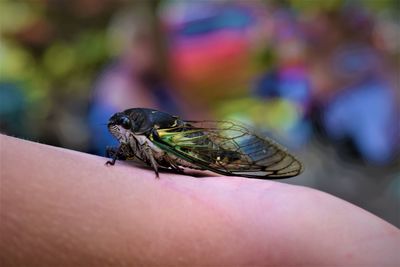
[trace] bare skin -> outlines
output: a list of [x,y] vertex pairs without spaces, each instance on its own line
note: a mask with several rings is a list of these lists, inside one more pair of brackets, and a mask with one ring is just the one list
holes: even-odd
[[90,266],[121,265],[170,266],[182,265],[189,266],[291,266],[295,265],[314,266],[400,266],[400,230],[379,218],[351,204],[325,193],[308,188],[264,180],[256,180],[231,177],[196,177],[160,172],[160,179],[155,179],[153,171],[117,161],[116,166],[105,166],[105,158],[40,144],[0,135],[1,159],[1,181],[0,266]]

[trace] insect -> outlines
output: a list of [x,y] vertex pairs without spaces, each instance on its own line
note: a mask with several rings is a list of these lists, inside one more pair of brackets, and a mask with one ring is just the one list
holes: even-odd
[[183,167],[202,170],[208,170],[222,175],[264,179],[275,179],[292,177],[301,173],[303,168],[301,162],[279,145],[270,139],[258,136],[241,124],[229,121],[185,121],[176,116],[153,109],[141,108],[132,108],[115,114],[110,118],[107,126],[111,134],[119,140],[119,146],[115,148],[108,148],[107,153],[112,159],[105,164],[114,165],[116,160],[137,159],[152,167],[159,178],[159,168],[171,169],[183,173]]

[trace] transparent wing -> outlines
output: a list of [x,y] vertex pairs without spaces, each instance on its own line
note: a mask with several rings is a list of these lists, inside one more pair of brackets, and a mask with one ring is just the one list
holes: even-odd
[[190,121],[183,126],[167,129],[157,129],[157,136],[152,137],[155,144],[167,151],[194,164],[221,174],[266,179],[272,179],[285,178],[295,176],[301,173],[303,167],[299,161],[284,148],[270,139],[260,137],[249,130],[244,126],[240,124],[228,121],[206,121],[202,122]]

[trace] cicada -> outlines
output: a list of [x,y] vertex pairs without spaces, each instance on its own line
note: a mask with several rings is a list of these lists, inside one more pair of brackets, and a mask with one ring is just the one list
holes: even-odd
[[301,162],[280,145],[268,138],[259,136],[240,123],[229,121],[188,121],[158,110],[143,108],[132,108],[115,114],[109,119],[108,128],[110,132],[119,142],[119,146],[115,148],[109,148],[108,153],[113,159],[106,164],[114,165],[117,160],[138,159],[154,169],[157,178],[159,175],[159,169],[171,169],[181,173],[187,168],[202,170],[208,170],[222,175],[264,179],[275,179],[292,177],[301,173],[303,168]]

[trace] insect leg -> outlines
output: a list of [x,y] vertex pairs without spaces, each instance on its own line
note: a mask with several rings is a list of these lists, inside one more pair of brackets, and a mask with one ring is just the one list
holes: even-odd
[[107,147],[106,148],[106,157],[110,158],[115,157],[113,156],[117,153],[118,147],[113,147],[109,146]]
[[179,173],[184,173],[184,169],[180,168],[166,153],[164,156],[164,160],[169,164],[171,168]]
[[109,160],[104,164],[109,165],[115,165],[115,163],[118,157],[119,152],[120,153],[122,146],[123,145],[119,145],[117,149],[113,148],[107,148],[106,152],[107,154],[107,156],[112,155],[112,159],[111,161]]
[[118,160],[126,160],[130,158],[132,153],[131,154],[128,150],[129,147],[125,146],[127,145],[120,145],[124,147],[118,148],[120,147],[107,147],[106,150],[106,157],[111,158],[117,157],[115,158]]
[[152,150],[148,144],[146,143],[144,144],[143,153],[144,155],[148,160],[151,166],[154,170],[156,175],[156,178],[159,178],[158,167],[158,165],[154,157]]
[[131,153],[131,156],[132,154],[133,158],[136,158],[141,161],[147,164],[146,159],[144,159],[142,154],[143,154],[142,148],[140,146],[138,142],[134,136],[131,136],[130,140],[129,138],[129,145]]

